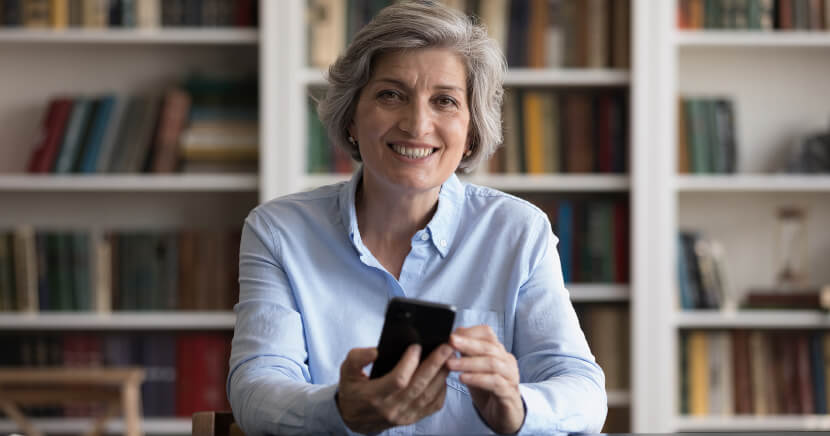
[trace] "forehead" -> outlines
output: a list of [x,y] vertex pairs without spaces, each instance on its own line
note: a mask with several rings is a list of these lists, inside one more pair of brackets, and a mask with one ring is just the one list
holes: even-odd
[[454,51],[444,48],[427,48],[425,49],[418,49],[394,51],[380,55],[375,61],[370,82],[382,79],[395,79],[410,85],[421,83],[432,86],[442,85],[466,88],[467,72],[462,57]]

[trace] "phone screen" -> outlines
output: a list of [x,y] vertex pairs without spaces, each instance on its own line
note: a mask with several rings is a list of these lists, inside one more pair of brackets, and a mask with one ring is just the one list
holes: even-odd
[[420,344],[422,349],[420,358],[422,362],[435,349],[442,344],[448,342],[451,334],[455,316],[455,310],[453,306],[413,299],[401,298],[393,298],[388,304],[383,328],[378,347],[378,357],[374,363],[371,371],[370,378],[377,378],[383,376],[394,368],[408,347],[412,344]]

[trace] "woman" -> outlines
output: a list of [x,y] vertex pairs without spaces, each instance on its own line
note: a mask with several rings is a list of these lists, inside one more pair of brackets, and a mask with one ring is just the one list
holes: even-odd
[[[240,294],[227,389],[236,419],[247,434],[287,433],[480,433],[599,432],[607,410],[603,374],[589,350],[564,286],[554,237],[545,214],[531,204],[492,189],[461,183],[455,174],[487,160],[501,140],[500,109],[505,62],[495,43],[463,15],[437,3],[403,2],[387,8],[357,34],[352,44],[329,70],[330,87],[318,110],[332,140],[364,164],[351,181],[281,198],[257,207],[245,221],[240,254]],[[452,304],[459,309],[450,343],[439,347],[419,365],[419,348],[413,345],[390,374],[370,381],[364,368],[373,362],[388,300],[396,295]]]

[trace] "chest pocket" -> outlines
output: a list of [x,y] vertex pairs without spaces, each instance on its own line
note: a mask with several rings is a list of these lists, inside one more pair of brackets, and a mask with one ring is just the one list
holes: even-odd
[[[463,327],[467,328],[479,325],[488,325],[496,335],[501,343],[504,344],[504,318],[501,312],[481,310],[465,309],[459,309],[456,314],[453,330],[459,327]],[[468,388],[459,379],[459,374],[452,371],[447,379],[448,386],[469,396]]]

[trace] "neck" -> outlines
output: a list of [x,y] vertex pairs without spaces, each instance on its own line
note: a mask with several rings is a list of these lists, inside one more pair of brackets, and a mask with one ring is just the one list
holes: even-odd
[[424,228],[434,214],[437,206],[440,187],[425,191],[409,191],[391,186],[386,186],[373,179],[364,171],[361,183],[357,190],[356,201],[356,210],[359,229],[364,242],[368,240],[384,244],[404,243],[408,246],[413,235],[420,229]]

